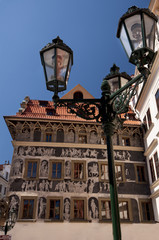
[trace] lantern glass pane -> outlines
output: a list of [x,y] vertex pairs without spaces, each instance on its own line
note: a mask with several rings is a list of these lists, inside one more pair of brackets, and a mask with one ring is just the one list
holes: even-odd
[[68,65],[69,59],[69,53],[61,49],[57,48],[56,52],[57,51],[56,55],[57,53],[57,60],[56,67],[57,79],[59,82],[63,82],[65,81],[66,73]]
[[54,80],[55,80],[55,49],[51,49],[48,51],[44,52],[43,57],[44,55],[45,68],[47,76],[47,80],[48,82]]
[[146,43],[147,47],[153,50],[154,50],[155,40],[155,20],[151,18],[145,14],[144,15],[145,27],[145,31]]
[[123,45],[128,57],[129,58],[131,54],[132,51],[130,45],[127,35],[125,30],[124,25],[122,25],[121,30],[120,37],[120,41],[121,39],[122,45]]
[[123,87],[128,81],[129,80],[123,77],[120,78],[121,83],[121,87]]
[[107,80],[109,81],[111,93],[112,93],[116,92],[119,88],[119,81],[118,77],[114,77],[114,78]]
[[66,85],[67,85],[69,78],[71,70],[72,62],[70,58],[69,66],[66,79]]
[[134,51],[135,50],[136,50],[143,47],[143,40],[141,24],[141,17],[138,13],[137,15],[135,15],[126,19],[125,20],[126,27],[128,31],[129,37],[130,40]]

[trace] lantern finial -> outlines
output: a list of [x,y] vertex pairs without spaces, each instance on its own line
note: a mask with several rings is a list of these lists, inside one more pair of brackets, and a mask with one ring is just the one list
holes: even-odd
[[57,38],[53,39],[52,42],[56,44],[57,43],[63,43],[63,40],[59,38],[61,37],[57,36]]
[[113,65],[110,69],[110,74],[115,75],[113,74],[119,73],[120,68],[115,65],[117,64],[113,64]]

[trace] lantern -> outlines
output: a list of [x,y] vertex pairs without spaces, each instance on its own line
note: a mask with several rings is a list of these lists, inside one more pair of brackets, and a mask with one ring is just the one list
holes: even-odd
[[127,13],[125,14],[120,18],[117,33],[117,37],[121,39],[122,45],[123,45],[128,56],[130,62],[138,66],[138,67],[146,65],[151,63],[154,56],[155,48],[155,42],[156,38],[155,35],[157,23],[157,17],[148,9],[140,9],[135,6],[129,8]]
[[70,73],[72,65],[73,65],[73,51],[65,44],[63,42],[58,36],[56,39],[52,40],[52,43],[47,44],[40,52],[41,60],[44,70],[45,77],[46,81],[46,86],[48,90],[55,92],[55,94],[58,94],[58,92],[64,91],[66,88]]
[[126,73],[124,72],[120,73],[119,70],[121,69],[114,64],[110,69],[110,74],[107,75],[104,79],[104,80],[108,80],[109,86],[110,86],[110,90],[111,94],[115,92],[122,87],[130,80],[131,80],[131,77]]

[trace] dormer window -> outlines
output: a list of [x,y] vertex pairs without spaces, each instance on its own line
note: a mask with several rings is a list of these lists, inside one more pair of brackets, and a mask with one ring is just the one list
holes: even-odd
[[47,115],[52,116],[56,115],[55,114],[55,110],[53,109],[46,109],[46,111]]
[[39,101],[39,105],[42,107],[47,107],[48,105],[48,101]]
[[77,91],[76,93],[75,91],[73,98],[76,100],[82,100],[83,98],[83,93],[79,91]]

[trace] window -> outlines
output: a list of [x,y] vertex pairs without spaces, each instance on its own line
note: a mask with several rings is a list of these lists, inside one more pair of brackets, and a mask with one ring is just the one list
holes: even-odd
[[51,160],[50,163],[50,167],[49,178],[52,179],[62,180],[64,176],[64,162],[60,160],[61,161],[57,160]]
[[148,130],[147,125],[146,115],[143,119],[144,128],[145,132]]
[[73,164],[72,168],[73,172],[72,170],[72,180],[78,181],[83,180],[85,180],[86,176],[85,177],[86,173],[86,165],[84,161],[72,161],[72,166]]
[[100,220],[111,220],[111,204],[110,200],[101,200],[101,205],[100,203],[101,208],[100,213],[101,217],[100,215]]
[[21,200],[20,218],[21,219],[35,219],[36,205],[36,199],[38,198],[34,197],[22,197]]
[[91,131],[90,134],[90,143],[92,144],[96,144],[98,139],[97,138],[97,132],[95,131]]
[[75,141],[75,131],[72,129],[71,128],[68,132],[67,139],[69,143],[74,143]]
[[152,123],[150,110],[149,107],[144,118],[143,119],[144,126],[145,128],[145,132],[151,127]]
[[[99,219],[100,221],[105,220],[111,220],[112,216],[111,218],[111,201],[108,199],[101,198],[100,200],[99,198]],[[120,220],[125,221],[130,221],[132,220],[131,213],[130,204],[130,200],[124,199],[119,199],[119,212]]]
[[58,197],[53,198],[49,197],[47,199],[47,206],[46,215],[46,219],[51,219],[49,220],[57,221],[62,220],[62,211],[63,213],[62,207],[63,201],[61,197],[58,198]]
[[40,106],[43,107],[47,107],[48,105],[48,101],[39,101]]
[[152,183],[156,180],[154,166],[153,160],[152,157],[149,161],[150,170],[151,174]]
[[9,174],[10,173],[6,172],[6,180],[8,180]]
[[149,110],[148,108],[147,113],[148,126],[150,129],[150,127],[152,123],[150,111],[150,108]]
[[0,183],[0,194],[2,190],[2,185]]
[[[99,162],[99,177],[100,181],[109,181],[108,165],[108,164],[103,162]],[[116,178],[117,181],[123,181],[124,172],[123,171],[123,165],[121,164],[115,164],[115,168]]]
[[51,128],[47,128],[45,132],[45,141],[48,142],[52,142],[53,140],[53,133]]
[[122,145],[125,146],[130,146],[130,138],[128,137],[122,137]]
[[100,167],[100,171],[101,169],[100,174],[100,179],[103,180],[107,180],[108,181],[109,180],[108,169],[108,165],[106,164],[101,164]]
[[46,109],[46,112],[48,116],[54,116],[56,112],[54,111],[56,110],[52,109],[48,108],[50,109]]
[[78,138],[79,142],[79,143],[86,144],[87,142],[87,135],[86,131],[84,127],[82,127],[79,132],[79,140]]
[[146,180],[146,171],[145,166],[139,165],[141,166],[137,165],[136,166],[136,174],[137,182],[146,182],[147,178]]
[[158,179],[159,177],[159,163],[157,151],[154,155],[154,160],[156,169],[157,177]]
[[148,200],[142,199],[144,200],[140,200],[140,204],[141,216],[141,221],[147,221],[145,222],[149,221],[153,221],[154,219],[152,204],[150,200]]
[[38,141],[36,142],[41,141],[41,129],[39,128],[35,128],[34,133],[34,141]]
[[46,133],[46,142],[52,142],[52,134],[50,133]]
[[25,171],[25,178],[30,179],[37,179],[39,175],[39,161],[40,161],[39,159],[33,160],[26,159],[28,160],[26,160]]
[[4,196],[6,193],[6,187],[4,187]]
[[84,198],[72,198],[71,201],[71,219],[75,221],[81,221],[86,220],[86,212],[87,214],[86,206],[87,208],[86,203],[86,199]]
[[57,132],[57,136],[56,141],[59,142],[64,142],[64,133],[63,129],[58,129]]
[[158,111],[159,111],[159,89],[158,89],[155,95],[156,102]]
[[82,100],[83,98],[83,93],[79,91],[77,92],[75,92],[73,98],[73,99],[78,100]]
[[129,216],[128,201],[120,201],[119,199],[119,215],[121,220],[129,220],[130,219]]

